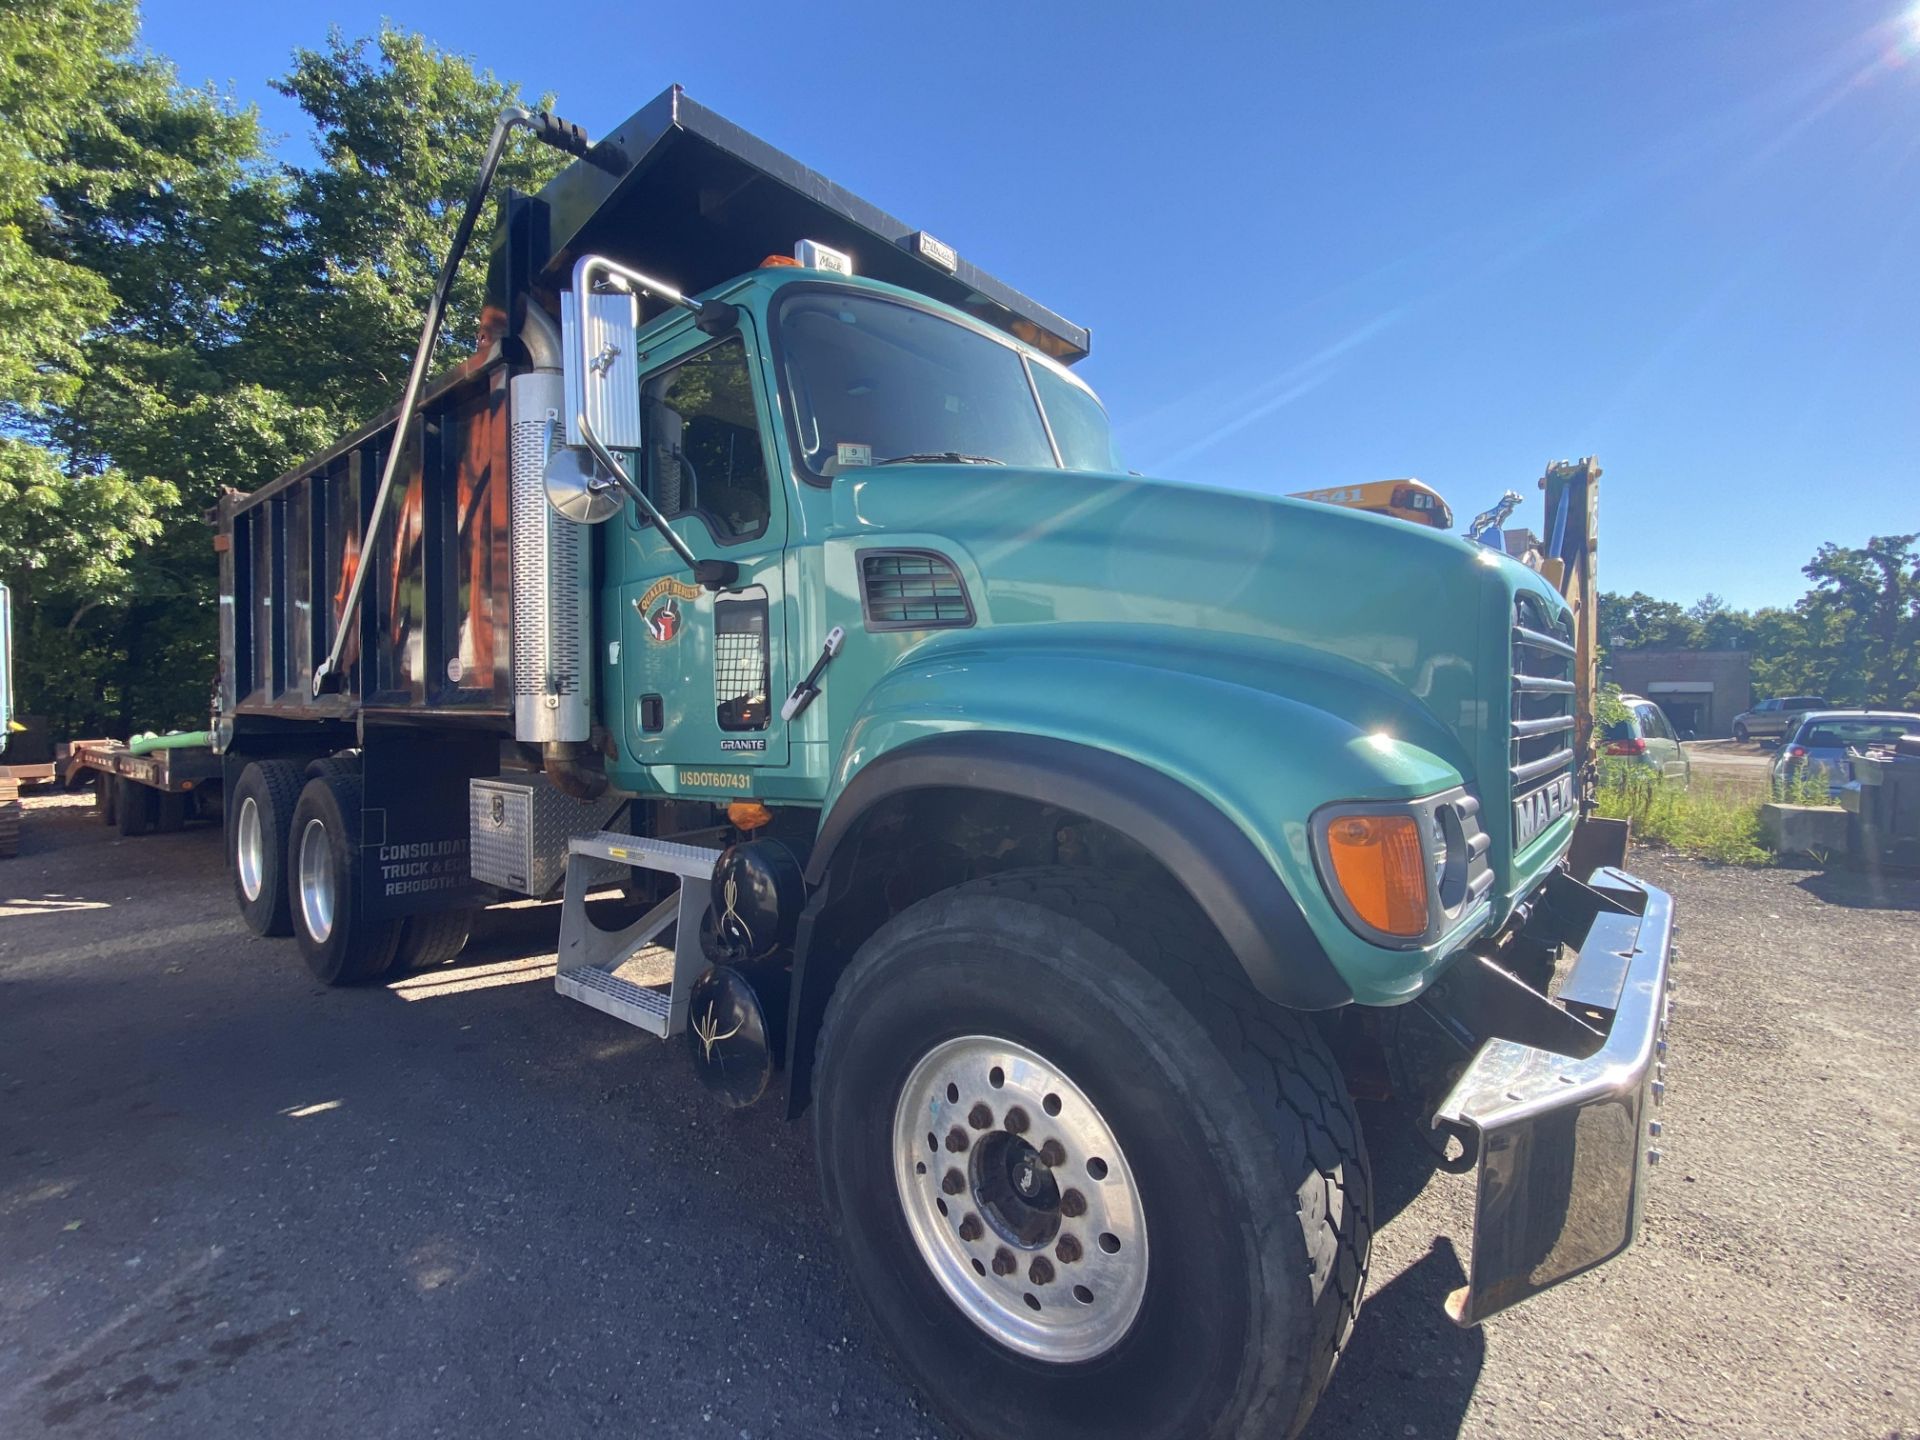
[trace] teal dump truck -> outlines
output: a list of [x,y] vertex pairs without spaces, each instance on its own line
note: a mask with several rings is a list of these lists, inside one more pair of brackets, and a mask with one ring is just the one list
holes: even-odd
[[1472,1254],[1452,1318],[1468,1325],[1619,1254],[1635,1236],[1658,1123],[1672,912],[1667,896],[1612,866],[1574,875],[1576,646],[1564,602],[1540,577],[1486,546],[1307,502],[1161,482],[1126,473],[1101,403],[1074,372],[1089,334],[673,90],[597,141],[547,115],[504,115],[467,213],[477,215],[505,134],[521,125],[577,158],[538,195],[505,194],[489,252],[487,327],[471,360],[429,383],[437,301],[400,406],[268,487],[221,503],[223,666],[215,724],[236,900],[257,934],[289,935],[321,980],[356,983],[457,955],[475,908],[499,897],[561,897],[556,990],[683,1047],[708,1089],[735,1106],[776,1094],[813,1122],[826,1217],[879,1332],[954,1426],[979,1437],[1271,1435],[1304,1425],[1354,1324],[1367,1273],[1373,1182],[1353,1095],[1398,1095],[1448,1167],[1478,1174]]

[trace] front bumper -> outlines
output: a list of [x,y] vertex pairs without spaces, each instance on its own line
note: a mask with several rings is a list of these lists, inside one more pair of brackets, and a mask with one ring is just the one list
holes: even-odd
[[1472,1325],[1557,1283],[1596,1267],[1628,1248],[1638,1233],[1648,1166],[1657,1161],[1659,1125],[1648,1113],[1662,1098],[1673,922],[1671,897],[1615,868],[1596,870],[1586,884],[1617,907],[1593,915],[1583,934],[1558,937],[1578,946],[1578,956],[1556,998],[1605,1034],[1597,1049],[1583,1058],[1507,1039],[1486,1040],[1439,1107],[1433,1123],[1478,1140],[1477,1200],[1467,1285],[1449,1298],[1447,1311],[1461,1325]]

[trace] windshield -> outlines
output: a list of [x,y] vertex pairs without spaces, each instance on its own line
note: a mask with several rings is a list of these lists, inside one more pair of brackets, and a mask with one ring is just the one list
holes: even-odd
[[[1089,393],[1038,364],[1030,368],[1021,351],[967,326],[910,305],[856,293],[821,289],[789,293],[778,311],[784,386],[790,402],[800,461],[816,478],[827,479],[845,469],[889,463],[949,460],[1031,467],[1108,470],[1115,468],[1104,412]],[[1061,451],[1058,461],[1035,393],[1040,385]]]

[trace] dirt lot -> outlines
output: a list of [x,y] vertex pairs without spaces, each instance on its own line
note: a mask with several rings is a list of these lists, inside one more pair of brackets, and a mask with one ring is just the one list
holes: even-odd
[[[822,1236],[806,1127],[788,1127],[772,1105],[733,1116],[713,1107],[678,1053],[549,991],[552,911],[518,911],[456,968],[365,991],[326,991],[308,980],[289,942],[252,941],[237,923],[212,832],[121,841],[76,807],[33,804],[24,855],[0,867],[0,1435],[41,1436],[574,1436],[593,1430],[660,1436],[940,1436],[859,1316]],[[1441,1316],[1467,1232],[1469,1182],[1426,1173],[1411,1142],[1376,1111],[1373,1144],[1385,1212],[1367,1308],[1311,1437],[1880,1436],[1920,1433],[1920,1094],[1912,1058],[1920,1051],[1920,881],[1871,890],[1806,871],[1731,871],[1640,856],[1637,868],[1677,894],[1681,931],[1666,1134],[1643,1244],[1622,1260],[1469,1333]]]

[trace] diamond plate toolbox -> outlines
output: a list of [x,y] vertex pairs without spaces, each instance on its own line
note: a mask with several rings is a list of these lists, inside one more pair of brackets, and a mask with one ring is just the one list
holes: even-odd
[[[560,792],[545,776],[530,775],[525,778],[484,778],[470,781],[470,853],[473,878],[525,895],[545,898],[561,884],[566,870],[568,838],[576,834],[600,832],[623,802],[615,795],[584,802]],[[621,867],[608,863],[605,875],[593,879],[619,879]]]

